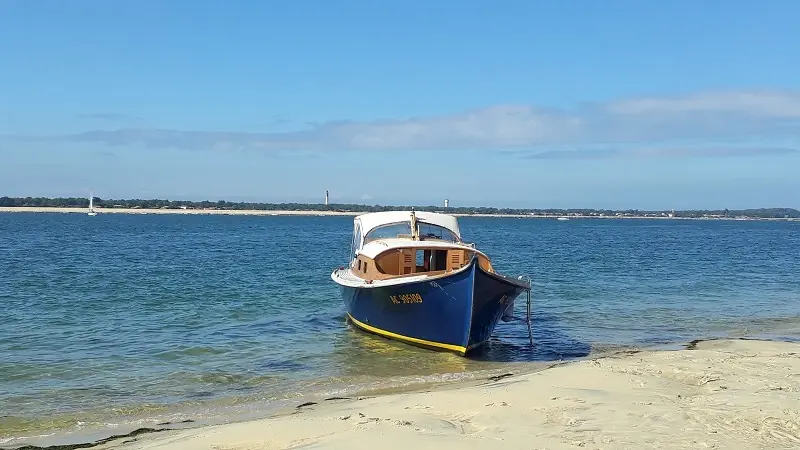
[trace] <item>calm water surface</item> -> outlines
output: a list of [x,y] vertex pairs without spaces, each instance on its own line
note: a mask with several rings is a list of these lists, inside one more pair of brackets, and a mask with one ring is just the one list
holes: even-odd
[[[534,278],[534,348],[529,347],[524,322],[500,323],[490,347],[472,359],[418,349],[364,334],[346,324],[339,290],[329,277],[331,270],[347,263],[352,217],[235,216],[32,214],[0,214],[0,445],[13,446],[61,433],[135,425],[150,426],[159,421],[190,419],[201,421],[237,414],[256,415],[306,395],[344,395],[364,390],[479,376],[527,361],[555,361],[626,346],[648,347],[718,336],[754,336],[796,340],[800,333],[800,222],[624,220],[550,220],[502,218],[461,218],[463,236],[489,254],[500,272],[514,276],[526,274]],[[517,302],[518,315],[524,314],[524,302]]]

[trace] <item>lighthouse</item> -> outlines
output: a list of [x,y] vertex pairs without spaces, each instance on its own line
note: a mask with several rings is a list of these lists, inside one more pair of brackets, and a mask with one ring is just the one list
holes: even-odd
[[328,190],[326,190],[325,197],[325,206],[328,206],[329,202],[329,194]]

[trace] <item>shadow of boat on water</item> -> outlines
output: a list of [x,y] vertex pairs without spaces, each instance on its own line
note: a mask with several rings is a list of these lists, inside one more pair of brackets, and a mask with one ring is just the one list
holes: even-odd
[[470,359],[477,361],[510,362],[549,362],[576,359],[588,356],[591,352],[591,344],[572,337],[556,316],[533,313],[532,317],[531,326],[533,345],[530,344],[527,326],[524,319],[516,319],[510,322],[498,324],[492,337],[486,344],[476,349],[469,355]]

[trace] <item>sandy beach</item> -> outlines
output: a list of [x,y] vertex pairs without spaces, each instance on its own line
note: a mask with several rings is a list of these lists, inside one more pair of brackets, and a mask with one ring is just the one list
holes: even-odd
[[457,449],[678,448],[761,449],[800,448],[800,343],[747,340],[719,340],[699,342],[681,350],[626,352],[597,358],[557,364],[539,372],[514,374],[478,383],[451,385],[427,391],[361,398],[335,399],[301,406],[283,415],[246,422],[143,434],[103,444],[96,448],[141,449],[215,450],[294,449],[409,449],[438,448]]

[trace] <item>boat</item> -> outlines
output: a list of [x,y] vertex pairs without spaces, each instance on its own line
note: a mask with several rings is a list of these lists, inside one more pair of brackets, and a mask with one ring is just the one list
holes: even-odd
[[567,221],[570,219],[567,217],[561,216],[557,218],[557,220],[562,221]]
[[457,217],[446,214],[411,210],[368,213],[355,216],[349,266],[332,270],[331,279],[341,287],[348,321],[360,330],[421,347],[452,352],[464,356],[487,343],[499,321],[510,322],[513,318],[515,300],[525,291],[528,295],[527,320],[530,340],[530,302],[531,280],[525,275],[515,278],[502,275],[495,270],[489,257],[472,243],[462,241]]
[[89,200],[89,210],[87,214],[89,216],[96,216],[97,214],[93,207],[93,195],[94,194],[90,193]]

